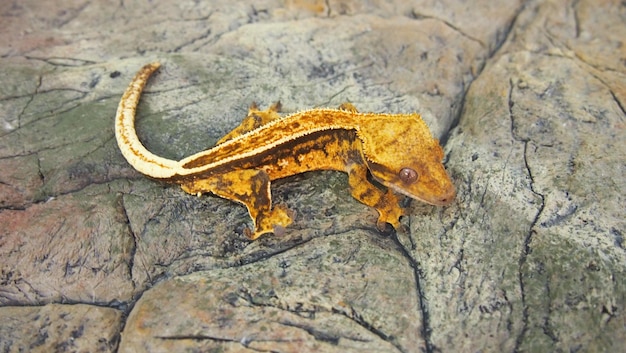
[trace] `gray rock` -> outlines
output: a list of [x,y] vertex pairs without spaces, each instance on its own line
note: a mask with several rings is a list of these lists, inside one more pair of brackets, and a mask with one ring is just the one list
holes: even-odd
[[38,307],[6,307],[0,308],[0,348],[4,352],[110,352],[115,350],[119,342],[122,312],[118,310],[82,304],[72,305],[51,304]]
[[[221,350],[425,352],[528,351],[624,351],[625,256],[626,86],[624,5],[617,1],[426,1],[415,4],[398,1],[289,1],[247,2],[49,2],[0,4],[4,34],[0,38],[0,279],[0,346],[5,351],[196,351]],[[150,81],[139,108],[138,133],[149,149],[168,158],[180,158],[207,148],[240,122],[252,101],[264,107],[280,99],[286,113],[350,101],[363,112],[419,112],[445,144],[446,164],[459,191],[455,205],[441,209],[409,201],[408,232],[383,236],[375,229],[376,212],[350,198],[346,175],[332,172],[309,173],[274,183],[274,199],[297,212],[297,218],[282,236],[268,236],[250,243],[242,233],[249,220],[245,209],[225,199],[186,196],[179,188],[150,181],[133,170],[119,153],[113,135],[113,116],[123,90],[138,67],[158,59],[164,66]],[[82,326],[82,337],[72,333]]]

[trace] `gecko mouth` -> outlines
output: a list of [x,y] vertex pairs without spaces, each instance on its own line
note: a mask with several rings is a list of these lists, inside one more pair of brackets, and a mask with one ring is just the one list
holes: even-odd
[[402,194],[406,196],[423,202],[435,206],[445,206],[451,204],[456,196],[456,192],[453,186],[449,187],[444,194],[430,195],[415,195],[393,185],[388,185],[389,188],[398,193]]

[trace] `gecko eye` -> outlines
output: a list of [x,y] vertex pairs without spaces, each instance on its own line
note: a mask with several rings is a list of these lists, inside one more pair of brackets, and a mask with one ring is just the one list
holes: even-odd
[[398,175],[401,180],[405,183],[409,184],[415,182],[418,178],[418,174],[415,170],[408,168],[404,168],[402,169],[401,169]]

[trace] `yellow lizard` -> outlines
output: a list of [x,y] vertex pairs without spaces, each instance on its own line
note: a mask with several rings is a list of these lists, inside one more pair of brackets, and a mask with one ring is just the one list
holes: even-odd
[[[216,146],[177,161],[157,156],[147,150],[138,139],[134,125],[136,109],[142,90],[151,74],[160,67],[160,63],[152,63],[143,67],[136,75],[123,95],[116,114],[115,133],[119,148],[126,159],[136,170],[152,178],[181,185],[183,190],[191,195],[213,194],[245,205],[253,222],[253,229],[245,232],[253,240],[266,233],[280,232],[292,222],[290,212],[279,204],[272,207],[270,184],[274,180],[313,170],[333,170],[347,172],[352,196],[379,212],[377,225],[382,231],[388,223],[398,230],[400,217],[404,214],[399,204],[398,193],[434,205],[449,205],[455,197],[455,189],[442,163],[443,153],[438,141],[433,138],[427,126],[418,114],[388,114],[360,113],[349,102],[336,109],[310,109],[280,118],[278,103],[263,112],[253,105],[241,125],[220,140]],[[374,185],[368,178],[368,174],[378,183],[385,187]]]

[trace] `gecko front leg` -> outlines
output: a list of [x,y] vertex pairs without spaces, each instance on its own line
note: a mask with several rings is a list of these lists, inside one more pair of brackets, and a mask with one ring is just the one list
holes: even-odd
[[204,193],[212,193],[220,197],[235,201],[245,205],[253,222],[253,230],[246,229],[246,234],[252,241],[267,233],[279,233],[293,221],[286,208],[280,205],[272,206],[270,183],[270,177],[262,170],[243,169],[225,173],[182,183],[181,186],[184,191],[190,194],[199,196]]
[[378,211],[379,215],[377,223],[377,227],[380,231],[384,231],[387,223],[391,225],[397,230],[401,230],[401,225],[398,219],[404,214],[404,210],[400,206],[398,196],[389,189],[386,192],[381,190],[370,182],[367,178],[367,174],[368,170],[366,166],[362,164],[354,163],[350,168],[348,172],[349,178],[349,183],[351,190],[351,195],[360,202],[374,208]]

